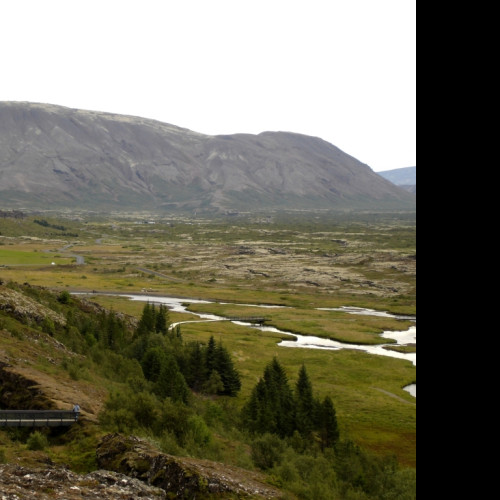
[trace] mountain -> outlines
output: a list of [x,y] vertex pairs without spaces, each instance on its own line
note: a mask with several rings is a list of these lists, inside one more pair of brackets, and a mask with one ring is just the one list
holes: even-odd
[[390,170],[379,172],[380,175],[394,184],[403,188],[413,193],[416,193],[417,177],[416,167],[405,167],[407,168],[402,168]]
[[415,197],[375,173],[367,166],[324,140],[294,133],[266,132],[258,135],[240,134],[221,136],[210,136],[149,119],[33,103],[0,102],[0,208],[27,208],[36,209],[75,208],[101,210],[224,211],[242,211],[288,209],[414,209]]

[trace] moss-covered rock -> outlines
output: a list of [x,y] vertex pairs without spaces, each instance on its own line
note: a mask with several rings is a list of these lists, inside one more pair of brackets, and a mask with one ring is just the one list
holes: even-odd
[[65,326],[66,322],[66,318],[60,314],[39,303],[27,296],[17,291],[0,285],[0,309],[6,312],[22,322],[31,321],[38,325],[42,325],[44,321],[50,320],[51,323]]
[[142,480],[153,486],[159,487],[166,491],[168,498],[182,499],[243,498],[264,498],[270,499],[282,497],[280,491],[266,484],[263,476],[257,473],[213,462],[172,456],[160,452],[147,442],[136,437],[117,434],[110,434],[103,438],[97,448],[97,461],[100,468],[117,472]]

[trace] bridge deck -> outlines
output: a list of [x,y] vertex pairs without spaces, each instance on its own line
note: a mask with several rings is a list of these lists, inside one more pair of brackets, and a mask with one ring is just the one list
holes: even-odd
[[260,324],[264,323],[269,320],[268,319],[264,317],[229,317],[224,320],[229,321],[234,322],[232,321],[247,323],[256,324]]
[[79,414],[72,411],[44,410],[0,410],[0,427],[49,427],[70,426],[77,422]]

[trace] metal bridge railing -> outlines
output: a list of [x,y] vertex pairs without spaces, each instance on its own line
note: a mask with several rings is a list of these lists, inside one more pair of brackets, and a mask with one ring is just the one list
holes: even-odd
[[0,410],[0,427],[47,427],[70,426],[78,421],[79,413],[72,411],[46,410]]

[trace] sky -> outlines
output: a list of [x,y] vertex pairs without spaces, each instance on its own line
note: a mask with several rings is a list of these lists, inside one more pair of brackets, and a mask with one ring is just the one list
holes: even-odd
[[416,0],[20,0],[0,0],[0,52],[1,58],[0,101],[27,101],[151,118],[209,135],[279,131],[294,132],[322,138],[377,171],[416,166]]

